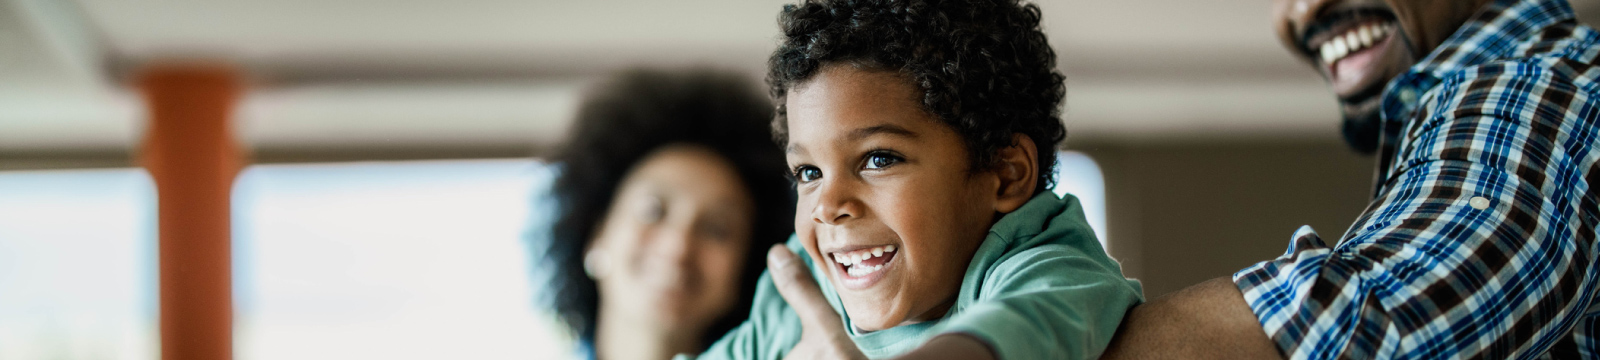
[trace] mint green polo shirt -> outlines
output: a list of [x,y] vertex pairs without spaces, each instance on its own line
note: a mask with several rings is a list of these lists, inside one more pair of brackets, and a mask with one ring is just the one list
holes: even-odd
[[[868,358],[892,357],[908,352],[939,334],[954,333],[968,334],[988,344],[1001,359],[1092,359],[1103,353],[1127,310],[1143,301],[1141,286],[1136,280],[1123,278],[1119,264],[1107,255],[1087,223],[1076,197],[1057,198],[1052,192],[1043,192],[997,222],[976,251],[961,284],[956,304],[940,320],[909,324],[874,332],[857,331],[827,276],[812,263],[795,236],[785,244],[803,259],[830,304],[841,316],[847,332]],[[750,318],[718,341],[697,358],[704,360],[737,359],[780,359],[798,342],[802,332],[798,316],[781,297],[768,274],[763,274],[758,283]],[[692,358],[681,354],[678,359]]]

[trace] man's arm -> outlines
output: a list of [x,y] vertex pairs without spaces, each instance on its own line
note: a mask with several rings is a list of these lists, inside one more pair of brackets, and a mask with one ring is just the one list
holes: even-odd
[[1327,246],[1310,228],[1301,228],[1286,254],[1236,273],[1231,281],[1216,280],[1134,310],[1114,346],[1121,354],[1184,358],[1214,355],[1210,350],[1235,351],[1229,347],[1254,348],[1240,338],[1244,320],[1253,320],[1272,341],[1268,342],[1288,357],[1314,359],[1353,358],[1521,358],[1545,354],[1584,324],[1592,324],[1593,295],[1600,284],[1593,262],[1596,257],[1594,189],[1598,156],[1590,146],[1598,133],[1595,114],[1566,112],[1538,96],[1560,99],[1577,98],[1571,84],[1533,76],[1511,76],[1487,80],[1470,76],[1503,72],[1483,71],[1445,79],[1436,92],[1429,94],[1405,130],[1393,170],[1368,208],[1336,246]]
[[1167,359],[1179,355],[1188,359],[1281,359],[1282,357],[1266,335],[1237,288],[1229,278],[1222,276],[1155,299],[1130,310],[1102,359]]

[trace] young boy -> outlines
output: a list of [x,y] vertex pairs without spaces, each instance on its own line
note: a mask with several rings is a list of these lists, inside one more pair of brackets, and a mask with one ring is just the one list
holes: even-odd
[[[769,84],[780,105],[774,125],[775,138],[786,148],[797,189],[796,234],[787,244],[790,251],[803,252],[804,273],[780,267],[789,253],[775,252],[773,270],[760,281],[750,319],[709,348],[701,359],[777,359],[795,354],[853,357],[953,357],[953,352],[924,351],[938,344],[976,344],[981,355],[1002,359],[1077,359],[1097,357],[1109,342],[1126,310],[1143,300],[1138,282],[1123,278],[1118,264],[1099,246],[1074,197],[1058,198],[1049,191],[1056,146],[1066,135],[1057,110],[1064,95],[1063,77],[1055,70],[1055,56],[1039,28],[1039,8],[1012,0],[940,1],[808,0],[785,8],[780,19],[784,42],[770,60]],[[839,321],[806,324],[788,282],[814,280]],[[809,275],[785,278],[780,270]]]

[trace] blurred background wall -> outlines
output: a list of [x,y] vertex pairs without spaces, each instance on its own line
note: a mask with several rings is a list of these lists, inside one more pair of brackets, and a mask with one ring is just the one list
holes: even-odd
[[[759,79],[776,36],[775,17],[784,1],[764,0],[422,1],[330,0],[0,0],[0,172],[133,167],[146,111],[130,79],[146,66],[167,61],[206,61],[233,65],[250,81],[234,117],[238,136],[256,164],[323,163],[366,161],[537,158],[558,145],[584,86],[603,74],[623,67],[706,65],[736,69]],[[1090,155],[1103,170],[1111,252],[1153,297],[1279,255],[1298,226],[1311,224],[1329,241],[1338,238],[1367,202],[1373,162],[1346,149],[1338,137],[1338,117],[1333,97],[1319,78],[1280,47],[1271,31],[1267,0],[1040,0],[1046,28],[1068,80],[1066,119],[1070,134],[1064,148]],[[1582,19],[1600,15],[1600,0],[1572,0]]]
[[[710,65],[739,69],[759,79],[776,36],[774,17],[785,1],[701,0],[663,2],[639,0],[555,1],[172,0],[137,2],[106,0],[6,0],[0,3],[0,170],[129,167],[142,130],[143,106],[127,82],[133,73],[150,62],[197,59],[235,64],[253,81],[236,115],[238,133],[258,163],[536,157],[558,144],[583,86],[600,74],[628,66]],[[1335,102],[1318,77],[1281,49],[1271,31],[1268,3],[1257,0],[1186,1],[1182,0],[1042,0],[1045,26],[1069,80],[1066,115],[1070,135],[1064,148],[1090,153],[1105,170],[1114,254],[1157,295],[1279,254],[1297,225],[1312,224],[1327,238],[1336,238],[1361,209],[1370,190],[1371,159],[1354,154],[1339,143]],[[1572,1],[1585,19],[1600,11],[1600,0]]]

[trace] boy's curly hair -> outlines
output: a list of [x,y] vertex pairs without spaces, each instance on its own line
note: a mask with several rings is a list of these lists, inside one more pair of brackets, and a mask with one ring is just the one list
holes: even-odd
[[953,128],[964,138],[974,170],[996,163],[996,152],[1013,144],[1013,134],[1025,134],[1035,142],[1038,153],[1039,179],[1035,194],[1054,187],[1055,147],[1066,137],[1066,130],[1060,119],[1060,105],[1065,95],[1064,76],[1055,68],[1056,56],[1040,28],[1041,14],[1038,6],[1013,0],[803,0],[798,4],[785,5],[779,19],[782,45],[770,56],[767,80],[778,107],[773,124],[773,137],[781,145],[788,142],[786,102],[787,90],[810,79],[828,64],[849,64],[867,69],[898,72],[922,91],[922,107]]

